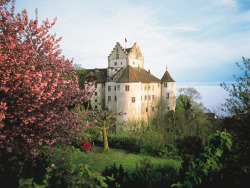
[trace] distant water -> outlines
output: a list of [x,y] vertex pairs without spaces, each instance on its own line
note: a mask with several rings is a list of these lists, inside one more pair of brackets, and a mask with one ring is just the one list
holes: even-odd
[[[225,115],[225,113],[221,111],[221,104],[224,104],[229,96],[228,92],[223,89],[223,88],[219,86],[219,83],[204,83],[200,84],[194,83],[186,84],[188,83],[183,84],[179,83],[181,84],[176,84],[176,96],[178,96],[178,88],[194,87],[201,95],[202,96],[202,100],[201,101],[206,108],[220,116],[223,115]],[[228,83],[229,85],[231,84],[229,83]]]

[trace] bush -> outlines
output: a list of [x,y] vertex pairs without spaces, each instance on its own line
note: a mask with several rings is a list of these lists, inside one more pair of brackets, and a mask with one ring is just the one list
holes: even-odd
[[193,155],[198,156],[200,153],[202,149],[202,142],[201,138],[200,138],[197,136],[188,136],[181,139],[177,140],[177,146],[179,150],[179,153],[182,155]]
[[104,176],[113,176],[115,180],[113,181],[109,181],[105,182],[107,183],[109,187],[144,187],[170,187],[172,183],[173,183],[177,180],[178,176],[178,171],[175,167],[170,164],[166,165],[156,165],[152,164],[152,161],[146,158],[138,162],[136,166],[136,169],[134,170],[125,171],[121,165],[120,165],[119,169],[114,163],[114,165],[110,167],[106,167],[102,174]]
[[151,161],[149,159],[145,159],[140,161],[137,165],[136,170],[130,173],[129,176],[129,180],[127,184],[128,187],[156,187],[154,188],[161,187],[170,187],[172,183],[176,181],[178,176],[178,170],[173,167],[174,166],[168,165],[162,165],[164,166],[158,165],[153,165]]
[[120,186],[122,187],[126,187],[126,183],[128,182],[128,174],[124,169],[120,163],[120,167],[118,168],[114,162],[113,166],[109,167],[106,167],[104,171],[102,173],[103,176],[108,176],[114,178],[114,180],[111,180],[107,179],[106,183],[108,184],[108,188],[109,187],[115,188]]
[[108,135],[108,139],[109,145],[110,147],[118,149],[122,149],[133,152],[137,152],[139,151],[139,147],[135,140],[129,136],[121,135]]
[[156,151],[157,152],[157,156],[161,157],[162,158],[179,158],[178,154],[178,150],[174,145],[170,144],[163,144],[159,145]]

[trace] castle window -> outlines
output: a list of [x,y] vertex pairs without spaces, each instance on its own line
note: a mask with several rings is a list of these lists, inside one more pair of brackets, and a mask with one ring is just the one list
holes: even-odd
[[129,86],[125,86],[125,91],[129,91]]
[[148,99],[149,100],[151,100],[151,96],[149,94]]
[[167,107],[168,110],[171,108]]
[[95,83],[95,88],[97,88],[97,83]]
[[108,101],[111,101],[111,96],[108,96]]
[[145,100],[147,100],[147,96],[145,94]]
[[152,111],[154,111],[154,107],[152,107]]
[[152,90],[154,90],[154,84],[152,87]]
[[119,54],[117,49],[116,59],[120,58],[119,57]]
[[117,85],[117,91],[120,91],[120,85]]
[[132,97],[132,103],[135,103],[135,97]]
[[122,61],[121,64],[122,66]]
[[169,93],[166,93],[166,98],[169,98]]
[[154,100],[154,95],[152,95],[152,100]]
[[115,62],[114,65],[117,66],[117,62]]
[[145,85],[144,88],[144,90],[147,90],[147,85]]
[[116,96],[114,97],[115,101],[117,101],[117,97]]
[[115,69],[116,72],[118,69]]
[[97,96],[97,92],[95,92],[95,96]]
[[95,110],[96,109],[99,107],[95,106]]
[[167,87],[167,83],[164,83],[164,87],[166,88]]
[[95,102],[97,102],[97,99],[95,99]]
[[111,91],[111,86],[108,86],[108,91]]
[[148,112],[148,108],[146,108],[146,112]]
[[150,84],[148,87],[148,90],[152,89],[151,88]]
[[116,91],[116,86],[114,86],[114,91]]

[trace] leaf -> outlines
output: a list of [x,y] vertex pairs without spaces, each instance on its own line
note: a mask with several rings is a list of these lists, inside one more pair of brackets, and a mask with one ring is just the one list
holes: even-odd
[[21,178],[20,180],[19,178],[19,187],[27,186],[28,185],[32,185],[33,181],[34,178],[25,179]]
[[223,150],[219,148],[217,148],[216,155],[220,157],[222,156],[223,152]]

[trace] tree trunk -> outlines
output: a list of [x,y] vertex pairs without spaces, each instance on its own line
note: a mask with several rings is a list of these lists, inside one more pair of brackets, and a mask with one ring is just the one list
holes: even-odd
[[102,131],[103,133],[103,139],[104,147],[104,151],[108,151],[109,149],[107,136],[106,127],[103,127]]

